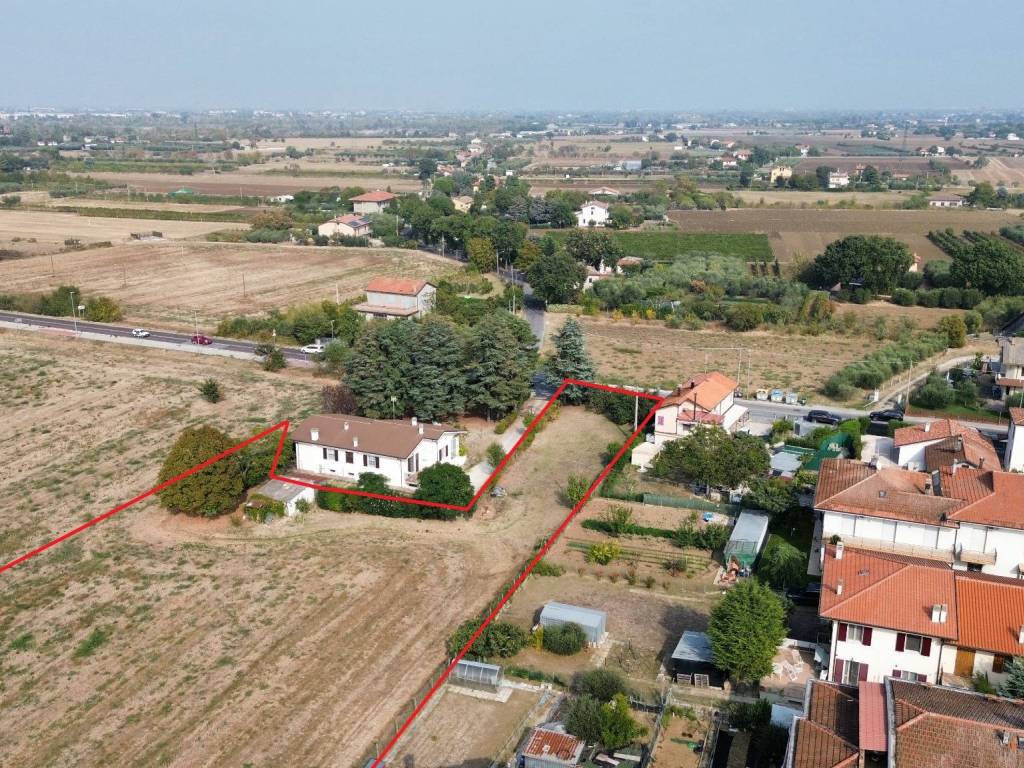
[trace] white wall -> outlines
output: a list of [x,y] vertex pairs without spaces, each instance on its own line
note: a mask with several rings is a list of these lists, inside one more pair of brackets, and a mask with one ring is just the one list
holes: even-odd
[[996,562],[992,565],[984,565],[982,571],[986,573],[1017,578],[1021,575],[1018,570],[1018,565],[1024,561],[1024,531],[1016,529],[989,527],[963,523],[957,533],[957,546],[962,545],[965,549],[983,552],[996,552]]
[[372,472],[385,476],[389,484],[396,487],[404,487],[405,461],[390,457],[379,457],[379,467],[364,466],[363,457],[373,455],[353,449],[353,463],[346,462],[346,451],[338,449],[338,461],[333,460],[334,449],[328,447],[328,460],[323,458],[323,446],[316,444],[296,443],[296,465],[299,470],[336,477],[355,482],[363,473]]
[[838,640],[838,632],[839,622],[833,622],[833,636],[830,666],[830,678],[835,680],[836,668],[835,659],[868,664],[868,682],[882,682],[884,677],[892,675],[894,668],[925,675],[928,682],[935,682],[938,674],[943,643],[939,638],[932,638],[930,651],[927,657],[916,651],[896,651],[897,631],[880,628],[872,628],[871,644],[867,646],[860,642],[848,640],[844,641]]
[[956,529],[947,527],[926,525],[866,516],[862,516],[826,511],[823,517],[823,539],[837,533],[840,537],[851,536],[907,546],[922,546],[951,552],[956,541]]
[[900,467],[907,468],[910,463],[916,465],[912,468],[918,471],[924,471],[925,467],[925,451],[926,447],[940,442],[939,438],[915,443],[898,447],[895,460]]
[[[992,671],[995,655],[982,651],[975,651],[975,656],[972,674],[986,674],[993,685],[997,686],[1007,678],[1007,673],[996,673]],[[948,644],[943,647],[941,662],[941,670],[943,675],[955,675],[955,661],[957,653],[957,647],[952,644]]]
[[1019,428],[1012,421],[1009,427],[1007,449],[1005,459],[1005,467],[1007,471],[1024,472],[1024,428]]

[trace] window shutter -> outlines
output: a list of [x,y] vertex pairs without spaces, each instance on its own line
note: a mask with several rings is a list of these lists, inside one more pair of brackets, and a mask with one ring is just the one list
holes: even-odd
[[926,637],[922,639],[921,654],[926,657],[930,655],[931,642],[931,638]]
[[847,623],[840,623],[838,629],[838,641],[845,641],[847,637]]
[[364,467],[368,466],[368,458],[366,454],[363,454],[363,465]]
[[858,681],[866,681],[868,677],[868,665],[864,663],[859,663]]
[[896,642],[896,652],[903,652],[905,647],[905,643],[906,635],[903,633],[897,633]]
[[834,673],[833,682],[842,683],[842,678],[844,663],[842,659],[836,659],[834,663]]
[[892,677],[899,679],[900,677],[900,671],[897,667],[892,670]]
[[872,627],[865,627],[863,630],[862,644],[865,646],[870,646],[872,638]]
[[327,461],[328,456],[328,452],[327,454],[328,449],[325,447],[322,448],[323,459]]

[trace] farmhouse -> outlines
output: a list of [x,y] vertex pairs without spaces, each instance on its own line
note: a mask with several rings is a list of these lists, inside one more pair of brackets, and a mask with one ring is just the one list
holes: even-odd
[[607,203],[591,200],[583,205],[580,211],[576,211],[577,223],[577,227],[601,226],[605,226],[609,217],[609,207]]
[[382,319],[421,317],[433,310],[436,289],[434,285],[425,281],[396,278],[376,277],[368,283],[366,291],[367,300],[352,307],[367,319]]
[[882,683],[862,682],[851,686],[815,679],[808,680],[804,700],[803,713],[792,720],[784,768],[849,768],[886,765],[890,768],[920,768],[924,766],[959,766],[974,768],[1020,768],[1024,733],[1020,715],[1022,702],[974,692],[887,677]]
[[963,197],[952,193],[937,193],[930,196],[928,200],[928,206],[936,208],[960,208],[965,206],[965,201]]
[[833,171],[828,173],[828,189],[838,189],[848,187],[850,183],[849,173],[846,171]]
[[414,417],[410,420],[379,420],[343,414],[325,414],[309,417],[298,424],[294,431],[297,470],[354,481],[365,473],[375,473],[385,476],[389,485],[398,488],[411,488],[418,484],[418,472],[437,463],[465,464],[465,457],[460,454],[460,430],[443,424],[424,424]]
[[452,201],[455,207],[456,211],[463,213],[468,213],[473,205],[474,199],[475,198],[465,195],[453,197]]
[[370,214],[381,213],[385,211],[398,196],[388,192],[377,190],[360,195],[351,198],[354,212],[358,214]]
[[774,185],[778,179],[789,180],[793,174],[792,168],[788,166],[776,165],[771,168],[769,172],[769,182]]
[[[1013,337],[999,339],[1000,349],[999,376],[995,380],[998,389],[997,396],[1001,395],[1004,399],[1017,398],[1024,398],[1024,337]],[[1024,403],[1015,399],[1014,402],[1018,405],[1024,405]]]
[[841,542],[825,546],[819,611],[822,618],[832,621],[829,673],[832,682],[854,684],[860,681],[880,682],[888,676],[924,682],[940,682],[969,687],[975,674],[985,674],[997,686],[1005,677],[1005,666],[1011,657],[1024,654],[1024,581],[953,569],[948,563],[851,547]]
[[346,214],[327,221],[318,227],[318,234],[327,237],[335,236],[354,237],[368,237],[371,232],[371,223],[363,217],[353,214]]
[[659,446],[665,442],[683,437],[696,427],[705,425],[718,426],[730,431],[747,415],[747,409],[735,403],[735,394],[739,383],[722,373],[715,371],[695,376],[679,386],[672,394],[663,400],[655,415],[654,443]]

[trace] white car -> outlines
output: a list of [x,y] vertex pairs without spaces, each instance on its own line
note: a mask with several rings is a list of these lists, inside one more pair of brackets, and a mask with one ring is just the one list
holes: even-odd
[[150,332],[142,328],[134,328],[131,332],[132,336],[138,338],[146,338],[150,336]]
[[301,347],[303,353],[312,355],[315,354],[322,354],[326,348],[322,343],[318,342]]

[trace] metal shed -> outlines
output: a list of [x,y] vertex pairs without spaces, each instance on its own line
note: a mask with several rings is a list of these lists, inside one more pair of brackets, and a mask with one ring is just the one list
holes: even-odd
[[607,617],[605,612],[556,602],[546,603],[540,614],[540,623],[543,627],[564,625],[574,623],[582,627],[589,643],[594,644],[600,643],[606,635],[606,629]]
[[676,680],[700,687],[712,686],[721,688],[725,679],[725,674],[714,665],[710,640],[706,632],[684,631],[671,657],[672,673]]
[[453,684],[471,688],[496,692],[500,689],[503,679],[503,671],[500,666],[464,659],[459,661],[453,670],[450,679]]
[[769,517],[764,514],[743,511],[739,516],[724,550],[725,563],[729,563],[731,559],[735,559],[742,567],[751,567],[761,550],[767,537],[769,521]]

